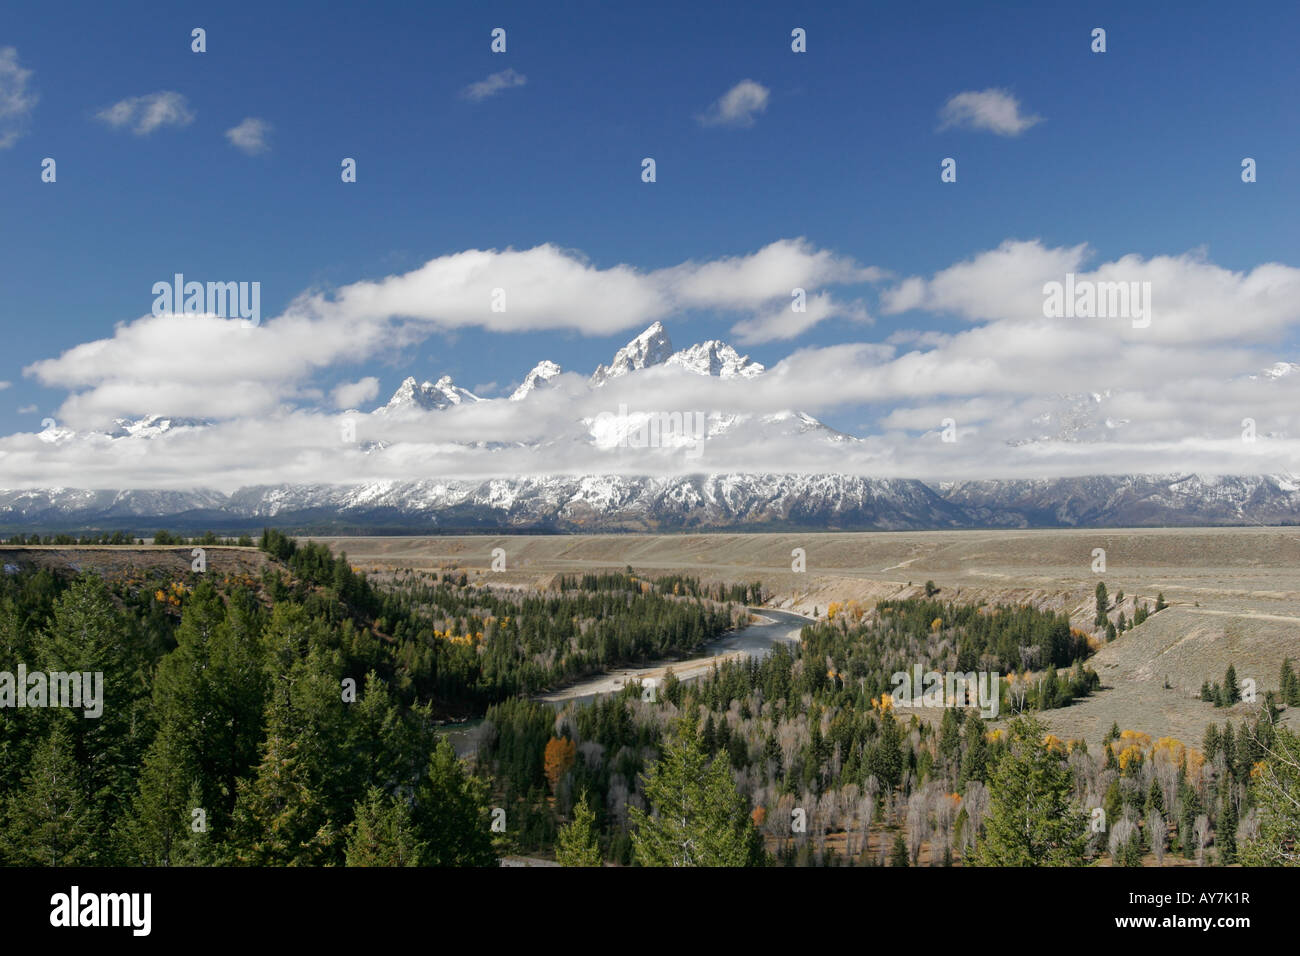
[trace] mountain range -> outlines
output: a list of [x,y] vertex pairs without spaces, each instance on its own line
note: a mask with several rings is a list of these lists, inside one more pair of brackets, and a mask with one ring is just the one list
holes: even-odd
[[[453,530],[623,531],[741,529],[869,530],[1266,524],[1300,523],[1300,475],[1107,475],[1069,478],[959,481],[928,484],[919,480],[839,474],[702,473],[665,476],[538,475],[477,480],[425,478],[342,484],[257,485],[228,494],[213,490],[94,490],[59,488],[0,490],[0,530],[95,528],[245,529],[271,522],[283,527],[383,532]],[[657,321],[597,368],[584,385],[593,391],[657,365],[722,380],[756,378],[767,370],[722,341],[712,340],[675,351],[666,329]],[[546,359],[531,369],[508,398],[484,399],[445,376],[431,382],[407,377],[387,402],[368,414],[374,421],[423,421],[420,417],[479,402],[527,402],[554,386],[564,370]],[[795,409],[765,415],[711,412],[702,421],[707,438],[758,443],[779,435],[834,446],[861,441]],[[1128,423],[1101,413],[1110,393],[1058,397],[1056,405],[1034,420],[1032,441],[1098,440]],[[151,441],[181,430],[210,428],[208,420],[153,415],[137,420],[118,420],[107,430],[80,433],[50,424],[39,436],[46,441]],[[547,438],[585,442],[600,450],[626,441],[628,428],[638,427],[634,416],[630,425],[587,418],[572,423],[573,432]],[[1261,381],[1275,380],[1300,368],[1282,361],[1259,375]],[[369,441],[367,451],[384,454],[386,441]]]

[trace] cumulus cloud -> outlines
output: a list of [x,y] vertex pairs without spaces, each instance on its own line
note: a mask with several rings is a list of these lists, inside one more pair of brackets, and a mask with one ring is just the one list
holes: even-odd
[[464,88],[461,92],[463,98],[476,102],[489,98],[505,90],[526,85],[527,77],[510,68],[490,75],[484,79],[471,84]]
[[[356,416],[357,445],[340,448],[338,415],[313,407],[317,372],[370,357],[397,358],[434,331],[474,325],[499,331],[555,329],[598,335],[639,329],[662,317],[684,347],[674,315],[697,308],[739,312],[733,333],[753,342],[785,339],[792,328],[836,313],[865,320],[865,304],[832,302],[825,286],[886,280],[886,274],[800,240],[783,240],[752,253],[643,271],[629,265],[602,267],[554,246],[503,252],[475,250],[438,258],[406,274],[300,298],[283,314],[250,329],[212,316],[147,316],[24,370],[40,382],[73,392],[57,415],[62,426],[112,414],[157,412],[216,420],[213,426],[152,440],[53,441],[22,433],[0,440],[0,454],[13,484],[140,487],[464,477],[591,472],[837,471],[929,479],[1184,471],[1243,473],[1296,470],[1300,457],[1300,367],[1286,350],[1300,332],[1300,269],[1270,262],[1237,272],[1212,263],[1205,253],[1100,260],[1086,244],[1055,246],[1013,239],[926,275],[896,279],[880,294],[879,314],[917,310],[950,330],[898,329],[881,340],[798,348],[754,378],[720,380],[660,365],[590,390],[583,375],[565,374],[525,401],[493,400],[402,418],[372,413]],[[701,411],[714,423],[764,415],[791,427],[746,441],[746,429],[710,440],[700,460],[683,459],[678,450],[594,449],[581,424],[622,405],[635,410]],[[1043,315],[1043,286],[1072,272],[1082,279],[1151,282],[1153,307],[1150,325]],[[794,409],[829,420],[850,412],[858,423],[865,408],[873,414],[856,438],[836,437],[787,414]],[[379,383],[369,376],[330,391],[337,408],[374,401]],[[808,288],[807,314],[790,312],[791,287]],[[492,288],[506,290],[506,312],[491,312]],[[943,420],[955,420],[958,442],[941,441]],[[1258,442],[1240,440],[1245,418],[1256,422]]]
[[697,121],[704,126],[748,127],[753,125],[757,114],[763,113],[766,109],[770,94],[769,89],[757,82],[746,78],[738,83],[725,93],[704,112],[697,117]]
[[869,322],[870,318],[864,306],[859,302],[843,305],[837,302],[826,292],[807,297],[803,311],[795,311],[795,302],[785,304],[770,313],[743,320],[732,326],[731,332],[740,344],[749,345],[796,338],[824,320],[836,316],[847,318],[860,322]]
[[268,139],[271,129],[271,124],[260,118],[248,117],[232,128],[225,131],[225,135],[232,145],[246,154],[253,155],[265,152],[269,149]]
[[16,47],[2,47],[0,51],[0,149],[10,148],[26,131],[29,119],[38,101],[38,95],[28,87],[33,72],[20,66]]
[[[63,417],[84,421],[120,414],[148,414],[164,408],[169,414],[234,416],[273,409],[304,394],[304,385],[317,370],[382,354],[391,356],[435,333],[476,326],[494,332],[569,330],[592,336],[639,329],[690,309],[706,309],[770,316],[800,286],[815,294],[818,287],[878,280],[884,273],[816,248],[802,238],[775,242],[749,255],[683,264],[646,272],[625,264],[599,268],[577,253],[548,244],[524,250],[471,250],[439,257],[408,273],[347,285],[331,293],[299,296],[283,314],[246,329],[238,322],[207,315],[150,315],[118,325],[111,337],[75,346],[58,356],[31,364],[24,372],[42,383],[75,391],[60,410]],[[804,327],[835,312],[819,303]]]
[[1042,120],[1041,116],[1022,113],[1018,99],[1007,91],[996,89],[988,89],[981,91],[967,91],[956,94],[949,99],[940,112],[940,131],[952,127],[992,132],[1004,136],[1017,136]]
[[183,94],[171,91],[161,91],[141,96],[127,98],[103,109],[97,114],[97,118],[114,128],[131,128],[136,135],[147,135],[164,126],[185,126],[192,122],[195,116]]
[[[1235,272],[1210,263],[1203,250],[1146,258],[1133,254],[1085,268],[1093,255],[1086,244],[1051,249],[1038,241],[1007,240],[997,247],[935,273],[931,278],[910,277],[881,293],[882,312],[890,315],[915,309],[952,314],[971,321],[997,321],[1044,327],[1062,335],[1067,327],[1095,326],[1112,345],[1161,343],[1182,344],[1228,341],[1269,341],[1295,324],[1300,306],[1300,272],[1293,267],[1267,262],[1245,272]],[[1044,319],[1048,283],[1066,284],[1067,280],[1077,287],[1120,284],[1149,293],[1149,325],[1140,327],[1122,317]]]
[[355,382],[340,384],[332,390],[331,395],[336,408],[343,409],[355,408],[363,403],[373,401],[379,393],[379,381],[377,377],[367,376]]

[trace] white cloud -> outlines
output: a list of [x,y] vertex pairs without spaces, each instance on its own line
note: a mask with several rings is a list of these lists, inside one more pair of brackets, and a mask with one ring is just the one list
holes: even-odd
[[1004,90],[987,89],[982,91],[965,91],[951,97],[940,112],[940,131],[953,127],[987,131],[1004,136],[1016,136],[1042,120],[1042,116],[1022,114],[1020,104],[1016,97]]
[[147,135],[164,126],[185,126],[192,122],[195,116],[183,94],[171,91],[161,91],[155,93],[124,99],[100,111],[96,117],[114,128],[132,127],[136,135]]
[[[44,384],[75,390],[60,410],[62,419],[88,421],[115,415],[171,414],[228,417],[267,411],[306,395],[305,384],[317,370],[382,354],[393,356],[434,333],[474,326],[495,332],[571,330],[590,335],[607,335],[642,327],[688,310],[705,308],[767,316],[789,301],[793,287],[807,288],[814,301],[819,287],[874,280],[884,274],[796,239],[777,241],[749,255],[682,264],[645,273],[625,264],[600,269],[578,254],[549,244],[522,250],[471,250],[439,257],[408,273],[346,285],[330,295],[312,294],[299,297],[285,313],[246,330],[236,321],[201,315],[150,315],[118,325],[111,337],[75,346],[58,356],[33,363],[23,371]],[[504,301],[505,311],[493,311],[493,301]],[[814,311],[816,321],[834,310]]]
[[13,47],[2,47],[0,51],[0,149],[10,148],[26,131],[27,123],[39,97],[29,86],[32,70],[21,67],[18,62],[17,50]]
[[[251,484],[273,482],[623,471],[840,471],[923,478],[967,478],[1158,471],[1254,472],[1295,470],[1300,457],[1300,375],[1258,374],[1290,356],[1282,345],[1300,335],[1300,269],[1268,262],[1238,273],[1215,265],[1202,252],[1146,258],[1130,255],[1095,264],[1086,244],[1062,247],[1012,240],[927,275],[899,280],[880,297],[885,313],[914,308],[961,319],[954,331],[898,330],[885,340],[798,349],[755,378],[721,381],[665,366],[622,377],[592,393],[580,374],[565,374],[525,402],[494,400],[400,421],[361,415],[356,438],[389,442],[381,454],[339,448],[337,415],[292,409],[319,396],[317,372],[372,357],[399,358],[432,332],[472,325],[499,331],[549,329],[606,335],[666,318],[679,348],[693,341],[674,317],[697,307],[740,313],[732,332],[745,341],[773,341],[835,313],[865,319],[865,305],[834,302],[825,286],[876,280],[884,274],[798,240],[784,240],[749,254],[643,271],[626,264],[602,268],[552,245],[504,252],[473,250],[435,259],[412,272],[299,299],[288,311],[251,330],[215,317],[149,315],[24,370],[42,383],[74,392],[58,412],[60,424],[151,412],[218,420],[212,430],[144,443],[50,443],[22,433],[0,440],[0,451],[13,484],[119,487]],[[575,421],[617,409],[619,402],[641,408],[656,402],[721,416],[801,410],[822,417],[868,408],[875,414],[860,442],[812,444],[792,438],[713,444],[697,464],[661,456],[604,458],[573,432]],[[1081,277],[1152,282],[1152,324],[1044,318],[1042,286],[1072,269]],[[356,407],[374,399],[379,383],[369,376],[332,389],[335,405]],[[809,289],[807,314],[790,313],[790,286]],[[938,441],[939,423],[950,416],[958,424],[959,442]],[[507,289],[507,312],[490,312],[491,288]],[[1241,421],[1255,419],[1260,441],[1241,442]]]
[[837,302],[827,292],[807,297],[804,312],[794,312],[792,303],[785,303],[770,313],[743,320],[732,326],[731,332],[739,343],[749,345],[796,338],[823,320],[839,315],[860,322],[869,322],[870,318],[861,302],[844,305]]
[[[1086,244],[1051,249],[1038,241],[1007,240],[995,248],[935,273],[929,280],[912,277],[881,293],[882,311],[889,315],[915,309],[954,314],[971,321],[998,321],[1059,330],[1092,326],[1113,348],[1121,344],[1180,344],[1274,340],[1283,331],[1294,326],[1300,313],[1300,269],[1275,263],[1263,263],[1248,272],[1233,272],[1208,262],[1203,249],[1176,256],[1157,256],[1147,259],[1131,254],[1088,270],[1085,265],[1093,255]],[[1044,319],[1044,287],[1048,282],[1064,283],[1071,273],[1075,282],[1149,284],[1150,325],[1141,329],[1126,319]]]
[[504,90],[526,85],[528,78],[511,68],[507,69],[493,74],[464,88],[461,93],[463,97],[472,101],[478,102],[493,96]]
[[756,81],[745,79],[738,83],[719,98],[702,114],[697,117],[697,121],[703,126],[717,126],[748,127],[754,124],[756,114],[763,113],[766,109],[770,94],[770,90]]
[[882,309],[888,315],[916,309],[953,313],[968,319],[1020,318],[1042,315],[1043,283],[1063,280],[1066,273],[1080,270],[1089,253],[1086,244],[1060,248],[1047,248],[1039,241],[1006,240],[996,248],[938,272],[928,281],[913,276],[881,294]]
[[260,118],[248,117],[231,129],[226,130],[225,135],[232,145],[249,155],[254,155],[265,152],[269,149],[267,139],[271,131],[271,124]]
[[377,377],[368,376],[352,383],[344,383],[335,387],[331,393],[336,408],[343,409],[355,408],[364,403],[374,400],[379,393],[379,381]]
[[17,411],[18,414],[32,414],[38,412],[38,406],[34,404],[29,404],[18,408]]

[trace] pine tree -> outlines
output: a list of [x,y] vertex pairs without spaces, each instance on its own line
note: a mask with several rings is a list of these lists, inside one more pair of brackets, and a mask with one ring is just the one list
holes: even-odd
[[62,723],[57,723],[36,748],[31,768],[6,803],[0,833],[0,854],[10,866],[88,866],[101,862],[96,841],[96,820],[82,787],[70,737]]
[[263,758],[254,777],[240,782],[234,823],[241,836],[236,854],[237,862],[262,866],[321,865],[330,861],[338,834],[336,825],[329,817],[318,793],[312,786],[301,743],[273,728],[263,748]]
[[1230,782],[1225,778],[1224,785],[1221,789],[1221,809],[1214,826],[1215,843],[1219,850],[1218,862],[1222,865],[1228,865],[1236,862],[1237,856],[1236,830],[1238,823],[1238,816]]
[[987,773],[988,747],[982,720],[976,713],[967,715],[964,736],[964,753],[962,758],[960,783],[963,788],[970,781],[985,781]]
[[1240,701],[1241,697],[1234,666],[1230,663],[1225,674],[1223,690],[1226,703],[1225,706],[1230,706]]
[[652,812],[630,807],[635,855],[641,866],[747,866],[762,865],[762,845],[743,797],[737,792],[725,759],[710,760],[703,750],[696,730],[689,720],[682,720],[664,743],[662,755],[644,776],[644,792]]
[[1164,798],[1163,791],[1157,778],[1153,776],[1147,795],[1145,809],[1149,815],[1153,810],[1163,814],[1164,810]]
[[1213,762],[1221,746],[1221,738],[1220,733],[1216,724],[1210,723],[1207,727],[1203,739],[1203,751],[1207,762]]
[[1281,668],[1280,691],[1281,700],[1289,707],[1300,707],[1300,679],[1292,665],[1291,658],[1286,658]]
[[890,854],[890,867],[906,867],[910,866],[910,858],[906,841],[903,831],[900,828],[895,835]]
[[[139,865],[152,866],[168,866],[176,864],[175,855],[189,827],[192,807],[188,807],[187,765],[183,746],[169,728],[164,727],[159,733],[146,756],[141,774],[140,787],[122,837],[126,850],[127,859]],[[207,812],[201,801],[195,805]]]
[[1254,866],[1300,866],[1300,737],[1285,728],[1277,728],[1270,751],[1265,756],[1259,771],[1251,780],[1251,792],[1259,814],[1259,835],[1241,848],[1240,857],[1244,864]]
[[586,791],[584,791],[574,809],[572,822],[560,830],[556,842],[556,859],[563,867],[600,867],[603,861],[599,846],[595,825],[595,814],[589,804]]
[[496,863],[497,855],[492,842],[492,814],[487,804],[489,791],[487,782],[468,772],[457,757],[449,740],[443,736],[432,754],[426,774],[417,793],[416,818],[417,831],[427,847],[424,857],[427,866],[491,866]]
[[1072,784],[1071,773],[1044,743],[1045,729],[1036,717],[1020,716],[1011,723],[1010,746],[994,766],[990,788],[990,807],[983,841],[976,851],[976,864],[992,866],[1067,866],[1082,864],[1087,837],[1086,815],[1071,804]]
[[408,802],[400,797],[387,797],[379,787],[371,787],[364,798],[358,802],[353,820],[346,829],[345,863],[351,867],[413,867],[421,865],[421,858],[424,847],[417,839]]
[[947,766],[952,767],[958,763],[960,758],[962,737],[958,720],[958,711],[954,708],[950,707],[945,709],[940,723],[939,745],[939,753]]
[[1102,626],[1107,622],[1107,613],[1109,609],[1109,601],[1106,587],[1104,582],[1098,582],[1095,592],[1096,600],[1096,614],[1095,625]]
[[117,845],[111,834],[112,822],[128,815],[136,789],[135,779],[154,727],[148,704],[148,663],[140,653],[139,642],[132,640],[133,627],[118,610],[103,580],[93,573],[79,577],[54,601],[52,622],[36,638],[34,650],[43,670],[102,674],[102,714],[87,720],[82,709],[56,708],[47,711],[46,721],[63,724],[71,758],[79,770],[88,810],[95,822],[96,857],[100,863],[113,863],[112,852]]
[[177,647],[160,662],[153,688],[153,704],[160,723],[159,735],[166,735],[174,751],[171,758],[182,777],[198,780],[202,806],[211,825],[222,832],[228,827],[236,795],[237,780],[249,775],[259,760],[258,746],[262,737],[265,682],[260,659],[260,627],[254,613],[235,599],[227,609],[213,587],[205,580],[188,597],[176,635]]

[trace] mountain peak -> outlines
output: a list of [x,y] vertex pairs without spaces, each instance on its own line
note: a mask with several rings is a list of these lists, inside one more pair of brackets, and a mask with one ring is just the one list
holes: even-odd
[[546,387],[552,378],[560,374],[562,370],[558,364],[548,360],[542,360],[525,377],[523,383],[510,395],[510,400],[517,401],[525,398],[537,389]]
[[750,378],[762,373],[766,369],[763,365],[737,353],[733,346],[715,339],[694,345],[670,356],[665,364],[678,366],[699,374],[719,377],[725,379],[736,377]]
[[413,376],[406,377],[386,405],[376,410],[380,413],[415,409],[428,410],[440,410],[455,405],[477,402],[481,400],[471,392],[456,385],[450,375],[444,375],[435,382],[426,381],[419,384]]
[[673,355],[673,346],[666,330],[660,321],[656,321],[617,352],[608,367],[601,365],[592,376],[590,384],[594,387],[602,385],[610,379],[619,377],[629,372],[664,363]]

